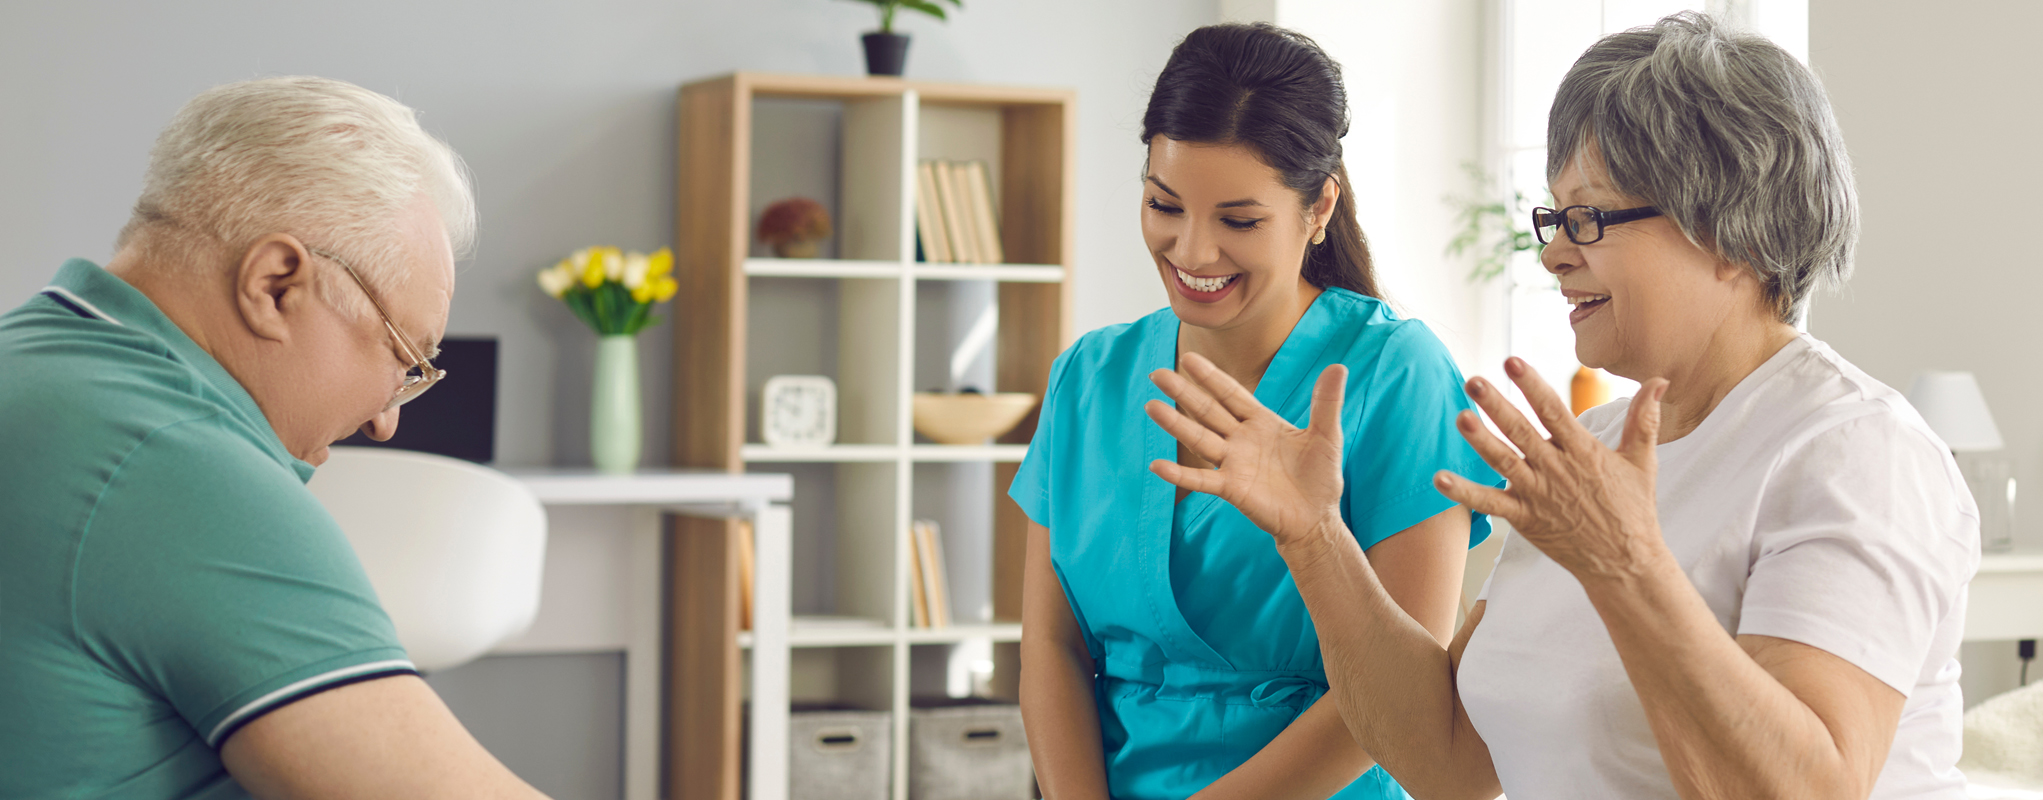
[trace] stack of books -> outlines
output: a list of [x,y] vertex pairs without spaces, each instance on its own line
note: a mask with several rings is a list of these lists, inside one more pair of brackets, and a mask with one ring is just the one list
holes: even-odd
[[944,557],[942,552],[940,531],[936,522],[929,520],[916,520],[911,527],[912,558],[911,563],[912,626],[919,628],[941,628],[951,624],[951,617]]
[[1000,264],[1004,258],[986,163],[982,161],[956,162],[926,159],[918,164],[916,206],[918,241],[923,261],[934,263],[967,263]]

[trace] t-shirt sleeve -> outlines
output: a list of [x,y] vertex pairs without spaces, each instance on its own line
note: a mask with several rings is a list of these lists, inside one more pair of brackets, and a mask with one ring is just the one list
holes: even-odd
[[1036,429],[1030,440],[1028,450],[1011,483],[1008,494],[1031,520],[1046,527],[1051,527],[1051,478],[1052,464],[1062,450],[1058,437],[1066,425],[1060,424],[1061,418],[1074,412],[1078,398],[1071,396],[1065,380],[1069,362],[1078,347],[1068,349],[1054,360],[1039,415]]
[[[1351,529],[1364,549],[1452,507],[1454,502],[1438,492],[1431,481],[1438,470],[1449,470],[1484,485],[1502,485],[1502,479],[1482,460],[1454,427],[1456,414],[1470,407],[1460,372],[1443,345],[1421,322],[1405,322],[1385,340],[1383,350],[1368,376],[1351,375],[1348,392],[1348,413],[1358,415],[1348,428],[1343,509]],[[1491,527],[1485,515],[1472,515],[1470,547],[1485,540]]]
[[370,678],[415,672],[347,539],[292,470],[212,427],[211,420],[195,420],[158,430],[128,456],[107,484],[81,541],[72,595],[78,636],[94,657],[115,674],[164,698],[211,746],[218,747],[233,731],[262,714],[319,691]]
[[1856,665],[1907,696],[1915,686],[1939,626],[1962,609],[1963,590],[1978,562],[1978,517],[1967,490],[1937,443],[1888,414],[1857,418],[1824,432],[1785,458],[1768,482],[1757,513],[1754,558],[1743,597],[1737,633],[1784,638],[1821,649]]

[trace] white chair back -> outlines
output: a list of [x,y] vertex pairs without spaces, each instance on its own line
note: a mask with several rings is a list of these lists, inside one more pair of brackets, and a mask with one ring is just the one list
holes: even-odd
[[529,628],[538,608],[546,538],[546,516],[542,505],[524,485],[503,473],[462,460],[415,452],[380,448],[336,447],[307,486],[338,522],[354,547],[411,660],[424,672],[447,669],[470,661]]

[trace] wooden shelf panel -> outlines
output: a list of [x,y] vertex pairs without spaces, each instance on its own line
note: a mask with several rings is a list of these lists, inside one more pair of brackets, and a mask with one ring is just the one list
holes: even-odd
[[906,264],[896,261],[875,260],[748,258],[743,262],[744,274],[754,277],[818,278],[825,279],[896,279],[911,277],[920,280],[976,280],[1012,283],[1060,283],[1067,277],[1062,265],[1022,264],[933,264],[922,262]]

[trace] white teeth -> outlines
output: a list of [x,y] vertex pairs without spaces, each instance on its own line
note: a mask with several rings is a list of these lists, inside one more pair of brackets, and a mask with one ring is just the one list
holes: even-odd
[[1596,295],[1598,296],[1578,297],[1570,299],[1570,302],[1578,307],[1589,304],[1609,299],[1608,295]]
[[1232,275],[1210,278],[1202,278],[1196,277],[1182,270],[1177,270],[1178,277],[1189,287],[1196,291],[1205,292],[1212,292],[1220,290],[1239,277],[1239,273]]

